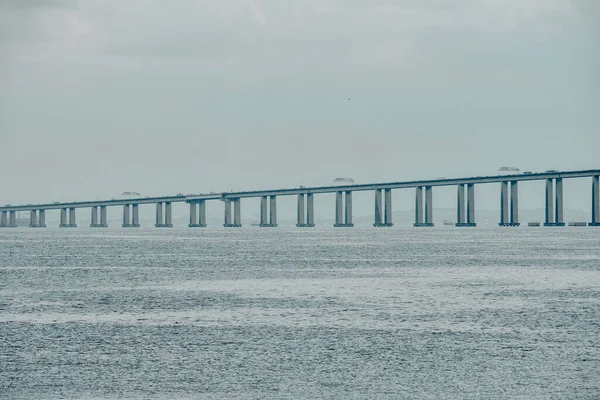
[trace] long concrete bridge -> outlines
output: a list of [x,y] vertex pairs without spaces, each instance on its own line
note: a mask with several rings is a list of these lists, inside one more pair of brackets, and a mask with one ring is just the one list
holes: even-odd
[[45,214],[46,210],[60,210],[60,227],[76,227],[76,208],[91,208],[91,227],[108,227],[106,207],[123,206],[123,227],[139,227],[139,206],[145,204],[156,204],[156,227],[172,227],[171,207],[172,203],[184,202],[190,205],[190,218],[189,227],[206,227],[206,201],[222,201],[224,205],[224,227],[241,227],[241,198],[260,198],[260,227],[277,227],[277,196],[294,196],[298,197],[297,227],[315,227],[314,194],[335,193],[335,227],[353,227],[352,216],[352,193],[358,191],[374,191],[374,227],[392,227],[392,190],[415,188],[415,227],[433,227],[433,188],[440,186],[457,186],[457,227],[476,227],[475,212],[475,185],[480,184],[500,183],[500,226],[519,226],[518,201],[518,183],[524,181],[545,181],[545,226],[564,226],[563,213],[563,179],[591,177],[591,219],[588,226],[600,226],[600,170],[582,170],[578,171],[548,171],[541,173],[531,173],[397,182],[310,187],[205,194],[89,201],[66,203],[31,204],[0,207],[0,227],[16,227],[16,211],[30,212],[30,227],[46,227]]

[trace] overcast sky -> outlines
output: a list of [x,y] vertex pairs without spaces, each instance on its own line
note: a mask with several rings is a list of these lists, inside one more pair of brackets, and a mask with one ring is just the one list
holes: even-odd
[[[349,176],[360,182],[493,174],[501,165],[515,166],[527,170],[600,168],[600,8],[596,0],[292,0],[172,0],[0,0],[0,203],[28,203],[117,197],[123,190],[152,195],[328,184],[337,176]],[[580,195],[589,204],[589,191]]]

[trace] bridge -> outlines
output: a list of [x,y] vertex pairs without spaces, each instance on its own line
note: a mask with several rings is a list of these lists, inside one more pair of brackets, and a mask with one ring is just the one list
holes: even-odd
[[314,194],[335,193],[335,227],[353,227],[352,216],[352,193],[359,191],[374,191],[374,227],[393,227],[391,190],[415,188],[415,227],[433,227],[433,188],[440,186],[457,186],[457,221],[455,225],[461,227],[475,227],[475,185],[481,184],[500,183],[500,205],[499,226],[519,226],[518,201],[518,183],[524,181],[545,181],[545,226],[564,226],[563,213],[563,179],[582,178],[592,178],[591,212],[592,216],[589,226],[600,226],[600,170],[581,170],[576,171],[548,171],[540,173],[532,173],[411,181],[293,188],[156,197],[118,199],[64,203],[57,202],[44,204],[6,205],[0,207],[0,227],[16,227],[16,211],[30,212],[30,227],[46,227],[45,214],[46,210],[60,210],[60,227],[76,227],[76,208],[91,208],[91,228],[108,227],[106,207],[123,206],[123,227],[139,227],[139,205],[156,204],[156,227],[172,227],[171,204],[180,202],[190,204],[190,218],[189,227],[206,227],[206,201],[222,201],[224,205],[224,227],[241,227],[241,198],[260,198],[260,227],[277,227],[277,196],[298,196],[297,227],[315,227]]

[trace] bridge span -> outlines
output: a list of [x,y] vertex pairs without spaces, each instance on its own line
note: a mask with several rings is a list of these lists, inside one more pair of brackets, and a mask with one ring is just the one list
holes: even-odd
[[173,196],[118,199],[62,203],[58,202],[42,204],[8,205],[0,206],[0,227],[16,227],[16,211],[30,212],[30,227],[46,227],[45,214],[47,210],[60,210],[60,227],[77,227],[75,209],[88,207],[91,211],[91,227],[99,228],[108,226],[106,208],[116,206],[123,206],[123,227],[139,227],[139,205],[156,204],[156,227],[172,227],[171,203],[186,202],[190,207],[190,218],[189,227],[207,227],[205,202],[217,200],[224,203],[224,227],[241,227],[241,198],[260,198],[260,227],[277,227],[277,196],[298,196],[297,227],[315,227],[314,194],[335,193],[335,227],[353,227],[352,216],[352,193],[358,191],[374,191],[374,227],[393,227],[391,190],[415,188],[415,221],[413,225],[417,227],[433,227],[433,188],[439,186],[457,186],[457,227],[475,227],[475,184],[500,183],[500,205],[499,226],[519,226],[518,201],[518,183],[524,181],[545,181],[545,226],[564,226],[563,213],[563,179],[588,178],[592,179],[591,211],[592,217],[589,226],[600,226],[600,170],[581,170],[577,171],[548,171],[540,173],[530,173],[427,180],[390,182],[333,186],[305,187]]

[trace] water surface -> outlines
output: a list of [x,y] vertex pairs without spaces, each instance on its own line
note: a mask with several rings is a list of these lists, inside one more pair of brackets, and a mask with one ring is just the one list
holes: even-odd
[[267,229],[253,228],[231,229],[0,229],[0,397],[5,398],[365,398],[599,398],[600,386],[600,228],[458,229],[443,227],[430,229]]

